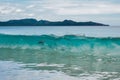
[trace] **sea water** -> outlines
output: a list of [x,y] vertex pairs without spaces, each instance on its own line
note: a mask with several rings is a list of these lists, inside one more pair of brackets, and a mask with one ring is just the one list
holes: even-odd
[[42,26],[44,27],[30,26],[26,27],[16,26],[12,27],[8,26],[9,27],[0,27],[0,80],[120,80],[120,27],[110,27],[96,26],[92,27],[88,26],[77,26],[79,27],[71,26],[64,27],[62,26],[53,26],[55,27],[49,26],[48,27]]

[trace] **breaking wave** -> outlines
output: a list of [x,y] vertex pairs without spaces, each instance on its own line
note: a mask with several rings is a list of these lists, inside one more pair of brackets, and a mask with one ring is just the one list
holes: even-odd
[[23,50],[29,49],[34,50],[51,51],[64,52],[74,53],[89,54],[104,54],[115,55],[119,55],[120,49],[120,38],[116,38],[108,37],[104,38],[89,37],[84,36],[70,35],[59,36],[51,35],[41,35],[37,36],[33,35],[34,36],[30,35],[32,36],[24,35],[10,35],[0,34],[0,47],[1,51],[3,49],[25,49]]
[[[99,79],[104,79],[109,80],[107,79],[115,80],[113,79],[119,80],[120,76],[120,68],[119,70],[120,64],[120,38],[110,37],[90,37],[74,35],[54,36],[56,35],[12,35],[0,34],[0,60],[4,61],[8,61],[19,62],[24,64],[26,65],[22,68],[34,70],[53,71],[63,72],[65,74],[72,76],[78,76],[79,79],[84,80],[91,77],[91,79],[88,79],[89,80],[94,79],[96,80]],[[98,77],[96,79],[93,77],[96,76]]]

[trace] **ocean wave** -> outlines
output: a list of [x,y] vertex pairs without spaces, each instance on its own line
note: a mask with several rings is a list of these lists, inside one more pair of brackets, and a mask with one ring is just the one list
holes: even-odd
[[8,46],[20,47],[25,46],[23,47],[27,46],[36,47],[34,46],[38,47],[45,46],[53,48],[56,47],[60,46],[67,47],[65,46],[70,47],[81,47],[88,46],[92,48],[93,47],[100,47],[100,46],[109,48],[112,47],[110,48],[119,47],[120,45],[120,38],[118,37],[114,38],[116,37],[108,37],[104,38],[98,37],[100,38],[94,37],[79,36],[77,35],[66,35],[62,36],[48,35],[41,35],[37,36],[33,35],[30,36],[29,34],[29,36],[25,35],[10,35],[0,34],[0,44],[1,48],[3,45],[3,47]]
[[[120,64],[120,38],[116,37],[118,38],[108,37],[104,38],[98,37],[100,38],[94,37],[90,37],[74,35],[66,35],[62,36],[50,35],[10,35],[0,34],[0,60],[3,61],[10,61],[22,63],[26,65],[21,68],[39,71],[40,70],[46,71],[50,71],[54,70],[56,71],[60,71],[67,75],[81,77],[81,80],[88,79],[94,79],[94,76],[97,76],[96,80],[99,79],[111,79],[109,78],[115,79],[119,79],[119,75],[120,69],[119,70]],[[87,72],[89,74],[84,74]],[[111,72],[117,72],[117,73],[113,73]],[[104,72],[108,72],[109,73],[104,73]]]
[[10,35],[0,34],[0,49],[2,52],[2,49],[14,49],[25,50],[29,49],[34,50],[39,50],[37,51],[42,50],[43,52],[45,51],[50,52],[54,52],[67,53],[65,52],[74,53],[89,54],[93,54],[97,55],[102,54],[114,55],[118,55],[120,51],[120,38],[109,38],[111,37],[106,38],[102,38],[90,37],[74,35],[66,35],[62,36],[48,35],[33,36],[19,35]]

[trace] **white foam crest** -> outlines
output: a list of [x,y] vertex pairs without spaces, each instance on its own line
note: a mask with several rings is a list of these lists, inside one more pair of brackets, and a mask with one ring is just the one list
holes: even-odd
[[42,64],[37,64],[34,66],[41,67],[64,67],[64,64],[53,64],[41,63]]
[[0,45],[0,48],[4,48],[17,49],[41,49],[41,47],[39,46],[35,46],[23,45],[10,45],[12,46],[4,45]]
[[95,72],[91,74],[87,73],[84,73],[79,75],[80,79],[81,80],[102,80],[106,79],[109,80],[107,79],[112,80],[110,79],[115,80],[120,79],[116,77],[119,77],[119,73],[117,72]]
[[[31,70],[22,68],[23,65],[23,67],[26,65],[22,64],[19,64],[11,62],[6,61],[2,62],[0,60],[1,68],[2,69],[0,73],[2,73],[0,74],[5,76],[1,76],[1,79],[8,80],[12,80],[16,79],[17,80],[21,80],[21,77],[24,80],[42,80],[40,79],[45,80],[120,80],[120,73],[116,72],[97,72],[87,73],[83,73],[78,76],[72,76],[66,74],[66,73],[59,71],[57,71],[53,70],[55,71],[43,70]],[[64,64],[50,64],[49,66],[57,66],[62,65]],[[38,67],[41,66],[46,66],[46,65],[48,66],[48,64],[44,63],[43,64],[39,64]],[[18,75],[14,76],[16,75],[14,74],[20,74]],[[5,78],[7,77],[9,76],[9,78]]]

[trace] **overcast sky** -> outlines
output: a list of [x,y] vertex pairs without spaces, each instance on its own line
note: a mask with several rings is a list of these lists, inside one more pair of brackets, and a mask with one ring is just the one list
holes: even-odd
[[120,25],[120,0],[0,0],[0,21],[4,21],[12,19],[32,18],[34,18],[39,20],[41,19],[53,21],[60,21],[66,19],[71,19],[77,21],[93,21],[100,22],[112,25]]

